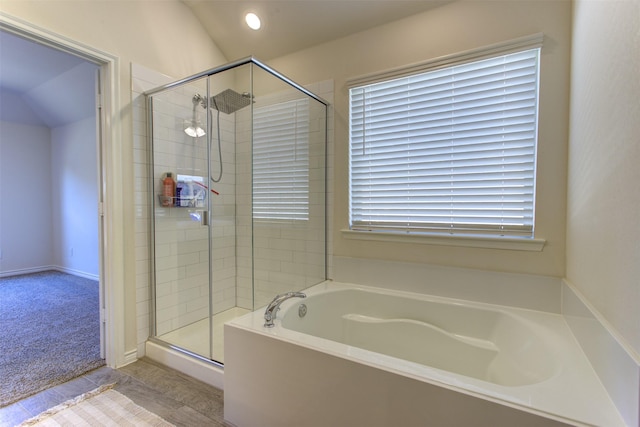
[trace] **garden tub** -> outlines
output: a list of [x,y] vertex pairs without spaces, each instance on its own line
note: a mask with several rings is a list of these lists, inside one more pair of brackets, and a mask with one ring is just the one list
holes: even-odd
[[240,427],[253,425],[270,426],[439,425],[536,426],[577,425],[617,426],[624,424],[560,314],[331,282],[326,282],[306,290],[307,299],[292,298],[283,303],[272,328],[264,328],[263,309],[234,320],[225,326],[225,420]]

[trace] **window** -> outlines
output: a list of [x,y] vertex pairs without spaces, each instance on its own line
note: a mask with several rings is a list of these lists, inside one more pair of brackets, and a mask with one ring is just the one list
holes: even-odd
[[308,220],[309,206],[309,100],[303,99],[254,108],[253,149],[253,218],[277,220]]
[[486,57],[400,77],[350,87],[350,218],[352,230],[390,231],[533,237],[537,127],[539,56],[540,47]]

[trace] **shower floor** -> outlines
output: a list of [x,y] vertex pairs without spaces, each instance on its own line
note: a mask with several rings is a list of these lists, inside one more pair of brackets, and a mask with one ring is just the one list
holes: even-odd
[[[210,347],[209,321],[205,318],[200,321],[193,323],[160,336],[158,338],[168,343],[185,349],[189,351],[205,357],[209,357]],[[212,333],[213,341],[213,353],[210,358],[220,363],[224,363],[224,323],[250,312],[250,310],[236,307],[219,313],[213,316],[213,329]]]

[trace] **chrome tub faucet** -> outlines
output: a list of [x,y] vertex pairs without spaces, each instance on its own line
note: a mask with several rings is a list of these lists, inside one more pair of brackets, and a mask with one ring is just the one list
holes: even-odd
[[305,294],[301,292],[286,292],[278,295],[270,302],[265,311],[264,318],[265,320],[264,327],[273,327],[277,312],[280,308],[281,304],[288,299],[296,297],[297,298],[306,298]]

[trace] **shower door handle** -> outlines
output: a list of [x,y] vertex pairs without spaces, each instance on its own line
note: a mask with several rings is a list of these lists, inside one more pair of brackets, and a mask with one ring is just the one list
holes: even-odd
[[207,226],[209,222],[208,215],[208,211],[204,210],[198,210],[194,211],[190,211],[189,215],[193,221],[197,221],[201,223],[202,226]]

